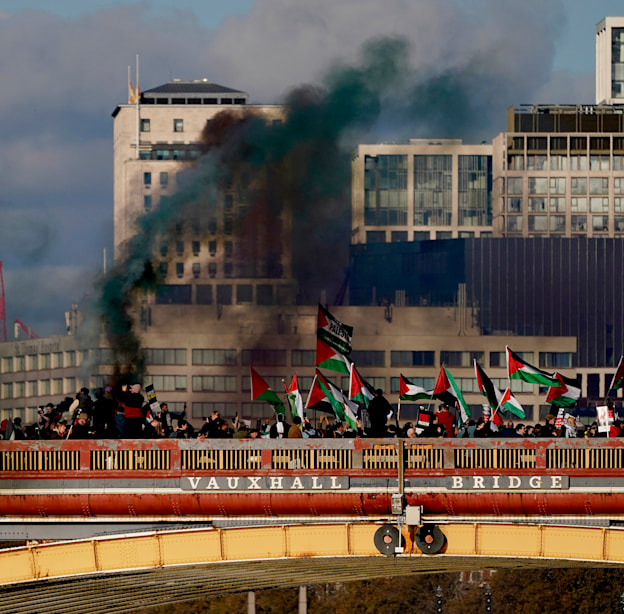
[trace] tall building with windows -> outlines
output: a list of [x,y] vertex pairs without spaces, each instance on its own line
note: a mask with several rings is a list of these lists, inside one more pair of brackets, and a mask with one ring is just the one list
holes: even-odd
[[604,104],[609,105],[624,104],[624,17],[607,17],[596,26],[596,104]]
[[352,243],[369,243],[492,236],[492,146],[487,144],[471,145],[452,139],[411,139],[405,144],[367,144],[356,147],[352,163]]
[[507,131],[496,136],[493,141],[493,192],[494,236],[543,237],[618,237],[624,235],[624,118],[619,107],[585,105],[532,105],[508,109]]
[[[192,304],[270,304],[293,301],[294,292],[291,271],[288,207],[283,206],[267,229],[259,225],[242,233],[241,226],[246,219],[254,189],[253,179],[246,175],[212,178],[210,168],[198,178],[197,161],[208,148],[206,132],[214,121],[226,112],[235,119],[254,115],[269,123],[282,122],[284,109],[276,105],[249,105],[247,93],[202,80],[194,81],[176,80],[141,93],[139,105],[127,104],[117,106],[114,112],[114,258],[122,260],[127,257],[131,238],[138,232],[137,220],[144,214],[165,215],[173,210],[165,235],[154,236],[152,246],[161,279],[155,298],[159,303]],[[185,190],[201,201],[193,204],[187,217],[176,217],[175,210],[181,208]],[[207,183],[201,190],[192,190],[194,181]]]

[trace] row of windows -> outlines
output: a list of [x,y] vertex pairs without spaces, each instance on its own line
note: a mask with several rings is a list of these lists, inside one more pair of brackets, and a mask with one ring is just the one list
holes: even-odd
[[[508,197],[506,200],[506,210],[510,213],[521,213],[525,210],[531,213],[542,213],[546,212],[557,213],[567,213],[567,201],[565,197],[550,197],[540,196],[538,197],[531,197],[525,200],[523,197]],[[571,197],[569,208],[572,213],[584,213],[588,212],[595,213],[609,213],[610,202],[608,197]],[[624,198],[620,197],[613,198],[613,209],[615,213],[624,213]]]
[[[193,256],[198,256],[201,251],[201,242],[198,240],[192,240],[187,248],[187,242],[180,240],[176,240],[174,243],[175,252],[177,256],[184,256],[186,250],[189,246]],[[223,252],[226,257],[233,257],[234,249],[234,245],[233,241],[227,240],[223,242]],[[170,246],[170,242],[166,241],[161,241],[159,249],[160,254],[163,258],[169,256]],[[216,256],[218,243],[216,240],[209,240],[207,243],[207,250],[210,256]],[[216,230],[216,219],[215,221],[215,232]]]
[[525,170],[554,171],[595,171],[624,170],[624,155],[614,155],[612,159],[608,153],[592,155],[575,155],[555,154],[551,153],[550,157],[544,154],[510,154],[507,158],[507,169],[521,171]]
[[[567,193],[567,177],[527,177],[527,193],[539,195],[559,195]],[[591,195],[609,195],[609,177],[570,177],[569,190],[570,194]],[[524,191],[524,177],[508,177],[506,193],[510,195],[522,195]],[[613,181],[613,188],[614,194],[624,194],[624,178],[616,177]]]
[[[276,366],[287,366],[288,350],[282,349],[244,349],[240,351],[241,365]],[[209,349],[197,348],[191,350],[192,365],[225,366],[236,366],[239,352],[235,349]],[[31,370],[49,368],[53,357],[57,360],[63,357],[63,352],[13,357],[4,357],[2,361],[3,373],[26,371],[25,364],[31,365]],[[187,365],[187,350],[183,348],[144,348],[143,354],[146,365]],[[396,351],[390,351],[390,366],[395,367],[435,367],[435,351]],[[484,364],[485,353],[481,351],[440,351],[440,363],[450,367],[471,367],[475,360],[480,364]],[[351,355],[353,362],[361,367],[386,367],[386,352],[382,350],[354,350]],[[549,368],[570,368],[572,364],[572,354],[557,352],[539,352],[539,366]],[[108,347],[90,351],[80,351],[83,360],[89,360],[90,354],[92,362],[99,364],[114,364],[115,358],[113,351]],[[313,367],[316,363],[316,350],[290,350],[291,365]],[[489,364],[493,367],[505,367],[505,352],[489,352]],[[533,352],[519,354],[528,362],[533,363]],[[64,352],[72,357],[74,367],[77,351]],[[24,364],[24,368],[13,368]]]
[[[531,232],[566,232],[566,216],[550,215],[528,215],[528,230]],[[594,233],[609,231],[609,219],[608,215],[592,215],[590,218],[591,228]],[[570,230],[573,232],[586,232],[588,229],[588,217],[585,215],[572,215],[570,218]],[[508,215],[506,223],[507,232],[523,232],[524,223],[522,215]],[[613,225],[614,231],[620,232],[624,230],[624,216],[615,216]]]
[[88,358],[88,351],[83,351],[69,350],[71,351],[23,355],[2,357],[2,373],[8,373],[39,370],[72,367],[76,366]]

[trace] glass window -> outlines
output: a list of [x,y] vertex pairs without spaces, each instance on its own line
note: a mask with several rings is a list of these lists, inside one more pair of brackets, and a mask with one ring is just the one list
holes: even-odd
[[530,197],[529,200],[529,206],[528,208],[529,212],[542,213],[547,211],[547,199],[544,197]]
[[508,170],[524,170],[524,154],[517,155],[519,154],[508,155]]
[[354,350],[350,356],[351,360],[359,367],[385,367],[385,351],[363,350]]
[[160,183],[161,187],[166,187],[168,184],[168,172],[160,172]]
[[530,215],[528,221],[529,227],[529,231],[545,232],[548,228],[548,217],[544,215]]
[[287,362],[286,350],[266,349],[259,349],[247,350],[243,349],[241,354],[242,356],[242,365],[279,366],[286,366]]
[[565,231],[565,216],[559,215],[551,215],[549,221],[550,231],[557,232],[561,232]]
[[[15,398],[21,398],[26,396],[26,381],[19,381],[14,383],[14,394]],[[72,386],[67,392],[75,392],[75,386]],[[70,380],[74,380],[74,378],[66,378]]]
[[391,240],[393,243],[396,242],[407,242],[408,240],[408,235],[407,231],[392,231],[391,234]]
[[587,197],[571,197],[571,212],[587,212]]
[[507,212],[518,213],[522,212],[522,197],[507,197]]
[[53,394],[58,395],[63,394],[63,382],[62,378],[53,378],[52,381],[52,387],[51,394]]
[[38,391],[38,381],[34,380],[27,382],[27,394],[26,396],[30,397],[34,397],[38,396],[39,392]]
[[145,186],[150,186],[152,182],[152,173],[150,172],[144,172],[143,177],[144,178],[143,182]]
[[551,154],[550,161],[550,169],[557,171],[564,171],[568,169],[568,159],[567,155],[563,155]]
[[587,217],[584,215],[571,215],[571,230],[576,231],[587,231]]
[[566,199],[563,197],[550,197],[550,212],[560,212],[562,213],[566,211]]
[[407,155],[380,155],[378,156],[365,156],[364,197],[364,208],[365,224],[382,226],[389,225],[400,225],[405,226],[407,222]]
[[507,217],[507,232],[521,232],[523,228],[523,220],[522,216],[517,215],[511,216],[511,215]]
[[509,177],[507,180],[507,194],[521,195],[523,192],[522,180],[523,181],[522,177]]
[[212,278],[216,277],[217,271],[217,263],[211,262],[208,264],[208,268],[209,276]]
[[199,255],[200,249],[200,241],[195,240],[193,241],[192,242],[192,251],[194,256],[195,256]]
[[590,155],[590,170],[595,171],[609,171],[610,165],[609,154],[600,154],[596,155]]
[[592,228],[594,232],[604,232],[608,231],[608,216],[593,215],[592,218]]
[[24,356],[17,356],[15,362],[15,372],[19,372],[27,370],[26,369],[26,357]]
[[385,231],[366,231],[366,243],[385,243],[386,234]]
[[2,362],[2,372],[5,373],[12,373],[13,371],[13,357],[3,357]]
[[162,278],[166,277],[168,273],[168,263],[163,261],[159,263],[159,273]]
[[474,359],[479,363],[483,364],[484,355],[483,352],[477,351],[440,351],[440,360],[442,364],[451,367],[471,367],[473,364]]
[[614,226],[615,230],[620,232],[624,230],[624,217],[622,216],[615,216],[614,219]]
[[193,365],[208,365],[235,366],[237,363],[237,351],[234,349],[192,349],[192,357]]
[[31,354],[27,356],[27,370],[31,371],[33,370],[37,370],[38,368],[38,355],[36,354]]
[[315,366],[316,355],[314,350],[292,350],[291,355],[291,362],[293,367],[300,366]]
[[570,171],[587,171],[587,155],[570,155]]
[[236,288],[236,296],[237,304],[242,304],[246,303],[249,304],[253,302],[253,288],[251,284],[239,284]]
[[571,177],[571,194],[587,194],[587,178],[581,177]]
[[597,213],[608,212],[609,208],[609,201],[608,197],[600,198],[602,197],[590,197],[590,212]]
[[151,383],[154,387],[156,391],[170,392],[187,390],[187,379],[186,375],[153,375],[146,377],[146,384]]
[[173,131],[176,132],[183,132],[184,130],[184,124],[183,119],[174,119],[173,122]]
[[149,119],[142,118],[140,122],[140,128],[141,132],[150,132],[151,128],[151,124]]
[[566,194],[566,181],[565,177],[550,177],[550,194]]
[[548,179],[545,177],[528,177],[528,190],[529,194],[548,194]]
[[56,352],[52,354],[53,360],[53,367],[51,368],[63,368],[63,352]]
[[149,213],[152,209],[152,198],[151,194],[145,194],[143,198],[143,204],[144,210]]
[[434,360],[435,356],[433,351],[391,351],[391,366],[434,366]]
[[50,380],[48,379],[42,379],[39,383],[39,394],[42,395],[50,395],[51,393],[51,387]]
[[465,155],[458,155],[458,202],[459,226],[472,226],[487,225],[491,223],[491,204],[490,200],[492,188],[492,161],[491,156]]
[[527,170],[547,170],[547,155],[536,155],[528,154],[527,157]]
[[236,382],[236,376],[227,376],[195,375],[192,378],[192,388],[193,392],[237,392]]
[[589,188],[590,194],[601,194],[603,195],[608,194],[608,178],[604,177],[591,177],[589,180]]
[[539,352],[539,364],[540,368],[572,368],[572,354],[564,352]]
[[176,264],[176,275],[179,279],[180,278],[184,276],[184,264],[183,262],[179,262],[177,263]]
[[11,382],[7,382],[2,384],[2,398],[5,399],[12,399],[13,397],[13,383]]
[[452,179],[453,169],[451,155],[415,155],[413,159],[414,165],[414,225],[437,226],[450,226],[452,215]]
[[50,369],[51,367],[51,355],[48,353],[44,353],[40,355],[39,360],[39,368],[42,369]]

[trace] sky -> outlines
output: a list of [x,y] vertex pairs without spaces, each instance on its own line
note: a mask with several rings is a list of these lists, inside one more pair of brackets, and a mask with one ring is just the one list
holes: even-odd
[[[469,75],[477,73],[498,106],[479,126],[480,134],[457,127],[457,138],[488,140],[504,129],[504,108],[513,103],[594,103],[595,25],[607,15],[616,15],[616,2],[603,0],[427,0],[233,0],[158,0],[139,2],[112,2],[105,0],[0,0],[0,260],[3,269],[8,339],[13,339],[13,323],[17,318],[40,336],[65,333],[64,311],[89,301],[105,260],[109,263],[112,253],[113,182],[112,170],[112,113],[118,104],[127,102],[127,74],[139,54],[141,91],[178,79],[204,78],[249,93],[252,102],[279,103],[290,90],[305,83],[320,83],[333,65],[354,63],[364,42],[381,37],[405,37],[410,42],[410,76],[455,70]],[[395,125],[386,127],[396,139],[416,136]],[[385,136],[379,131],[367,135],[371,142]]]

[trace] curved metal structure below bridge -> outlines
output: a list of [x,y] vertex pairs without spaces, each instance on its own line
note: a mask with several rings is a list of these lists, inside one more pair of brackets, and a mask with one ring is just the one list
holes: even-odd
[[425,555],[417,547],[413,527],[403,526],[404,552],[395,556],[381,556],[375,545],[375,533],[385,525],[364,522],[360,523],[172,531],[33,545],[0,552],[0,611],[18,614],[75,614],[124,613],[134,609],[217,596],[224,593],[412,574],[509,567],[624,566],[624,529],[560,526],[463,523],[439,524],[447,542],[438,555]]

